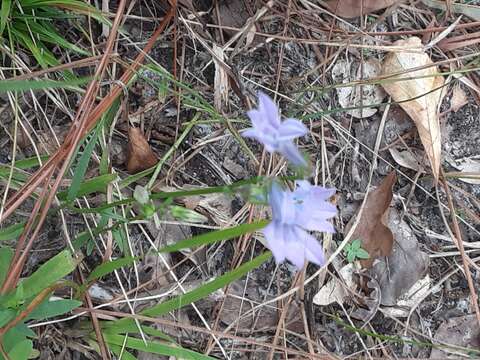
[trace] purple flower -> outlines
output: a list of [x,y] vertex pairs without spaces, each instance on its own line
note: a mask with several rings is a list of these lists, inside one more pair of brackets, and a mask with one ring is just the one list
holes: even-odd
[[335,193],[335,189],[328,189],[318,186],[312,186],[308,181],[298,181],[296,190],[292,192],[284,190],[277,183],[273,183],[269,196],[269,202],[272,208],[272,222],[262,230],[269,248],[272,252],[277,263],[281,263],[286,259],[293,263],[299,269],[303,267],[306,259],[320,266],[324,263],[324,256],[322,247],[316,239],[308,231],[313,230],[327,232],[334,232],[333,225],[326,220],[336,215],[336,207],[326,200]]
[[284,156],[293,164],[299,166],[306,166],[306,161],[296,146],[293,142],[295,138],[303,136],[307,134],[308,130],[305,125],[296,119],[288,118],[284,121],[281,121],[278,108],[271,98],[262,92],[258,92],[258,108],[247,112],[247,114],[252,122],[253,127],[246,130],[243,134],[244,137],[250,137],[255,139],[262,143],[267,151],[271,153],[278,152]]

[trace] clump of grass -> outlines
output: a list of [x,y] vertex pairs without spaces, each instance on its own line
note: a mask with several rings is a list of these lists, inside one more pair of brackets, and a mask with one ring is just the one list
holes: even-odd
[[[85,55],[89,55],[89,52],[66,40],[55,27],[52,22],[58,19],[72,19],[77,18],[79,14],[88,14],[94,18],[101,19],[101,13],[93,7],[79,0],[19,0],[15,1],[9,0],[2,0],[0,7],[0,40],[13,54],[18,48],[22,48],[32,55],[38,64],[43,68],[60,64],[49,48],[53,45],[58,46],[63,49],[72,51],[78,54]],[[65,12],[70,9],[73,12]]]

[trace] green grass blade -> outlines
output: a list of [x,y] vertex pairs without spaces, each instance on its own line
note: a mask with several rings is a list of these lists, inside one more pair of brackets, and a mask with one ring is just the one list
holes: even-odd
[[186,239],[165,247],[159,250],[160,253],[168,253],[178,251],[182,249],[196,247],[210,244],[229,239],[264,228],[270,222],[267,220],[262,220],[257,222],[246,224],[242,224],[235,227],[217,231],[213,231]]
[[[100,192],[105,192],[108,184],[118,179],[118,174],[105,174],[85,181],[82,183],[80,185],[74,198],[76,198],[88,195],[93,193]],[[67,200],[68,191],[62,191],[57,194],[59,200],[63,201]]]
[[110,261],[103,263],[95,268],[90,274],[87,279],[87,282],[91,282],[100,278],[120,268],[131,264],[139,259],[138,257],[124,257],[126,258],[121,258]]
[[2,0],[2,2],[0,10],[0,37],[2,37],[3,31],[4,31],[10,14],[11,6],[11,0]]
[[86,145],[82,155],[81,155],[76,169],[73,175],[72,182],[67,194],[67,201],[71,201],[75,199],[80,189],[81,184],[83,181],[89,163],[95,146],[98,138],[98,129],[96,129],[90,139]]
[[146,341],[145,344],[142,340],[129,337],[125,338],[124,336],[111,334],[104,334],[107,343],[122,346],[124,343],[127,348],[133,349],[154,354],[172,356],[179,359],[204,360],[214,360],[214,358],[198,353],[194,351],[185,349],[179,346],[168,345],[153,341]]
[[20,91],[37,90],[55,88],[68,88],[84,84],[90,81],[92,78],[82,78],[78,79],[65,81],[45,80],[0,80],[0,93],[3,93],[11,91]]
[[14,360],[27,360],[32,352],[33,348],[33,344],[31,340],[26,339],[16,344],[13,348],[8,354],[9,359]]
[[[240,278],[246,274],[271,258],[271,252],[267,251],[252,260],[229,272],[191,291],[142,311],[141,315],[153,317],[162,315],[190,304],[203,298],[223,287]],[[126,332],[130,332],[134,333],[139,332],[133,319],[125,318],[106,324],[104,328],[108,328],[113,332],[119,333]]]

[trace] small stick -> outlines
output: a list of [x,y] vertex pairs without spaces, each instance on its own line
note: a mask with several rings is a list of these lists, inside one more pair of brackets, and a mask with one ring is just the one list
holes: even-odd
[[455,235],[454,240],[460,252],[465,273],[465,276],[467,281],[471,296],[471,307],[474,309],[479,327],[480,325],[480,310],[478,304],[478,299],[477,295],[476,290],[473,283],[471,274],[464,248],[463,241],[461,233],[456,216],[452,196],[442,168],[440,168],[441,176],[441,181],[444,188],[446,194],[454,231]]

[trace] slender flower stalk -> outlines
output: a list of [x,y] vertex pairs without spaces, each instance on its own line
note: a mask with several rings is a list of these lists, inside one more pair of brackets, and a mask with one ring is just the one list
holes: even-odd
[[281,120],[278,108],[271,98],[262,92],[258,92],[258,108],[247,112],[247,114],[252,122],[253,127],[248,129],[243,132],[244,137],[253,138],[262,143],[267,151],[271,153],[278,152],[295,165],[305,167],[307,164],[305,159],[292,140],[307,134],[308,130],[304,124],[296,119],[288,118],[283,121]]
[[282,189],[278,183],[273,183],[269,196],[269,202],[272,209],[272,222],[262,230],[268,246],[278,263],[288,260],[300,269],[305,263],[305,259],[320,266],[325,262],[324,255],[322,247],[314,236],[308,231],[334,232],[334,226],[328,220],[336,215],[336,207],[327,200],[335,193],[335,189],[328,189],[318,186],[313,186],[307,181],[301,180],[296,183],[297,187],[293,192]]

